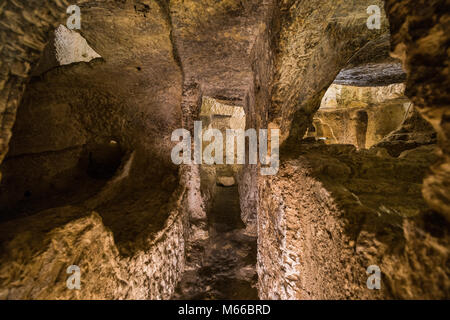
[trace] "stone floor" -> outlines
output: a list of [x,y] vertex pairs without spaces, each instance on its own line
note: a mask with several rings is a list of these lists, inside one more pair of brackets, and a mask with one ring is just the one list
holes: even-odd
[[185,272],[173,298],[178,299],[210,300],[223,299],[256,300],[258,296],[256,286],[257,280],[256,269],[256,238],[246,235],[244,225],[240,217],[239,196],[237,186],[229,187],[217,187],[214,203],[209,213],[210,238],[206,246],[202,266],[197,270]]

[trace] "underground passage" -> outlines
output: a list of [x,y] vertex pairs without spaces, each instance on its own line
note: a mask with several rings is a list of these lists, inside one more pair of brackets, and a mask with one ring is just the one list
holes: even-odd
[[450,76],[449,72],[450,6],[446,0],[352,0],[175,0],[29,1],[5,0],[0,11],[0,300],[446,300],[450,298]]

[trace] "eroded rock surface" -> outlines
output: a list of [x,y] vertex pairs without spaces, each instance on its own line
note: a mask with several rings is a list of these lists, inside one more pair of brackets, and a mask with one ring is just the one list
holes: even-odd
[[[448,297],[450,288],[449,271],[446,265],[449,253],[448,226],[443,217],[429,209],[421,195],[421,182],[429,166],[438,157],[435,151],[427,150],[428,157],[418,157],[411,153],[400,160],[366,151],[357,151],[350,145],[313,145],[302,145],[302,152],[284,161],[277,176],[268,178],[260,186],[260,206],[258,212],[258,256],[259,296],[265,299],[440,299]],[[370,265],[377,265],[382,273],[381,290],[369,290],[366,283],[369,275],[365,272]]]

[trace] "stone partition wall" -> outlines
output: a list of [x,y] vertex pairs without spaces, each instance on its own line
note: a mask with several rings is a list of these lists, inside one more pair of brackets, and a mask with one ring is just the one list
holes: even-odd
[[[90,212],[83,207],[67,206],[45,211],[32,217],[13,221],[1,225],[2,241],[0,279],[0,299],[170,299],[184,270],[185,260],[185,235],[184,212],[179,206],[170,213],[163,229],[145,239],[146,243],[145,249],[138,251],[130,256],[125,256],[120,253],[114,239],[114,235],[105,225],[100,215],[94,211]],[[70,275],[65,272],[70,265],[79,266],[81,273],[81,290],[69,290],[65,284]],[[55,228],[51,227],[54,221],[66,221]]]
[[[258,232],[258,259],[259,293],[261,299],[414,299],[447,298],[450,293],[450,283],[447,265],[449,250],[448,226],[440,215],[428,209],[421,195],[421,183],[428,166],[438,158],[433,147],[427,146],[405,152],[399,159],[391,157],[381,150],[357,151],[350,145],[317,145],[303,145],[301,153],[283,161],[278,175],[264,178],[259,185]],[[366,283],[369,276],[366,271],[370,265],[376,265],[382,270],[381,290],[369,290]]]

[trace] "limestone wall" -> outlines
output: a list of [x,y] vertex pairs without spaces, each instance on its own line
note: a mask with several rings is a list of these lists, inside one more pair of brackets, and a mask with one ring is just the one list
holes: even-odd
[[[265,178],[259,185],[258,230],[258,259],[259,293],[261,299],[416,299],[447,298],[450,292],[449,272],[446,263],[449,252],[449,240],[448,227],[440,215],[428,209],[421,195],[421,183],[427,168],[437,157],[428,146],[406,154],[399,160],[375,151],[356,152],[353,146],[304,145],[304,154],[294,156],[282,163],[279,175]],[[369,290],[366,283],[369,276],[366,271],[370,265],[377,265],[381,270],[381,290]]]

